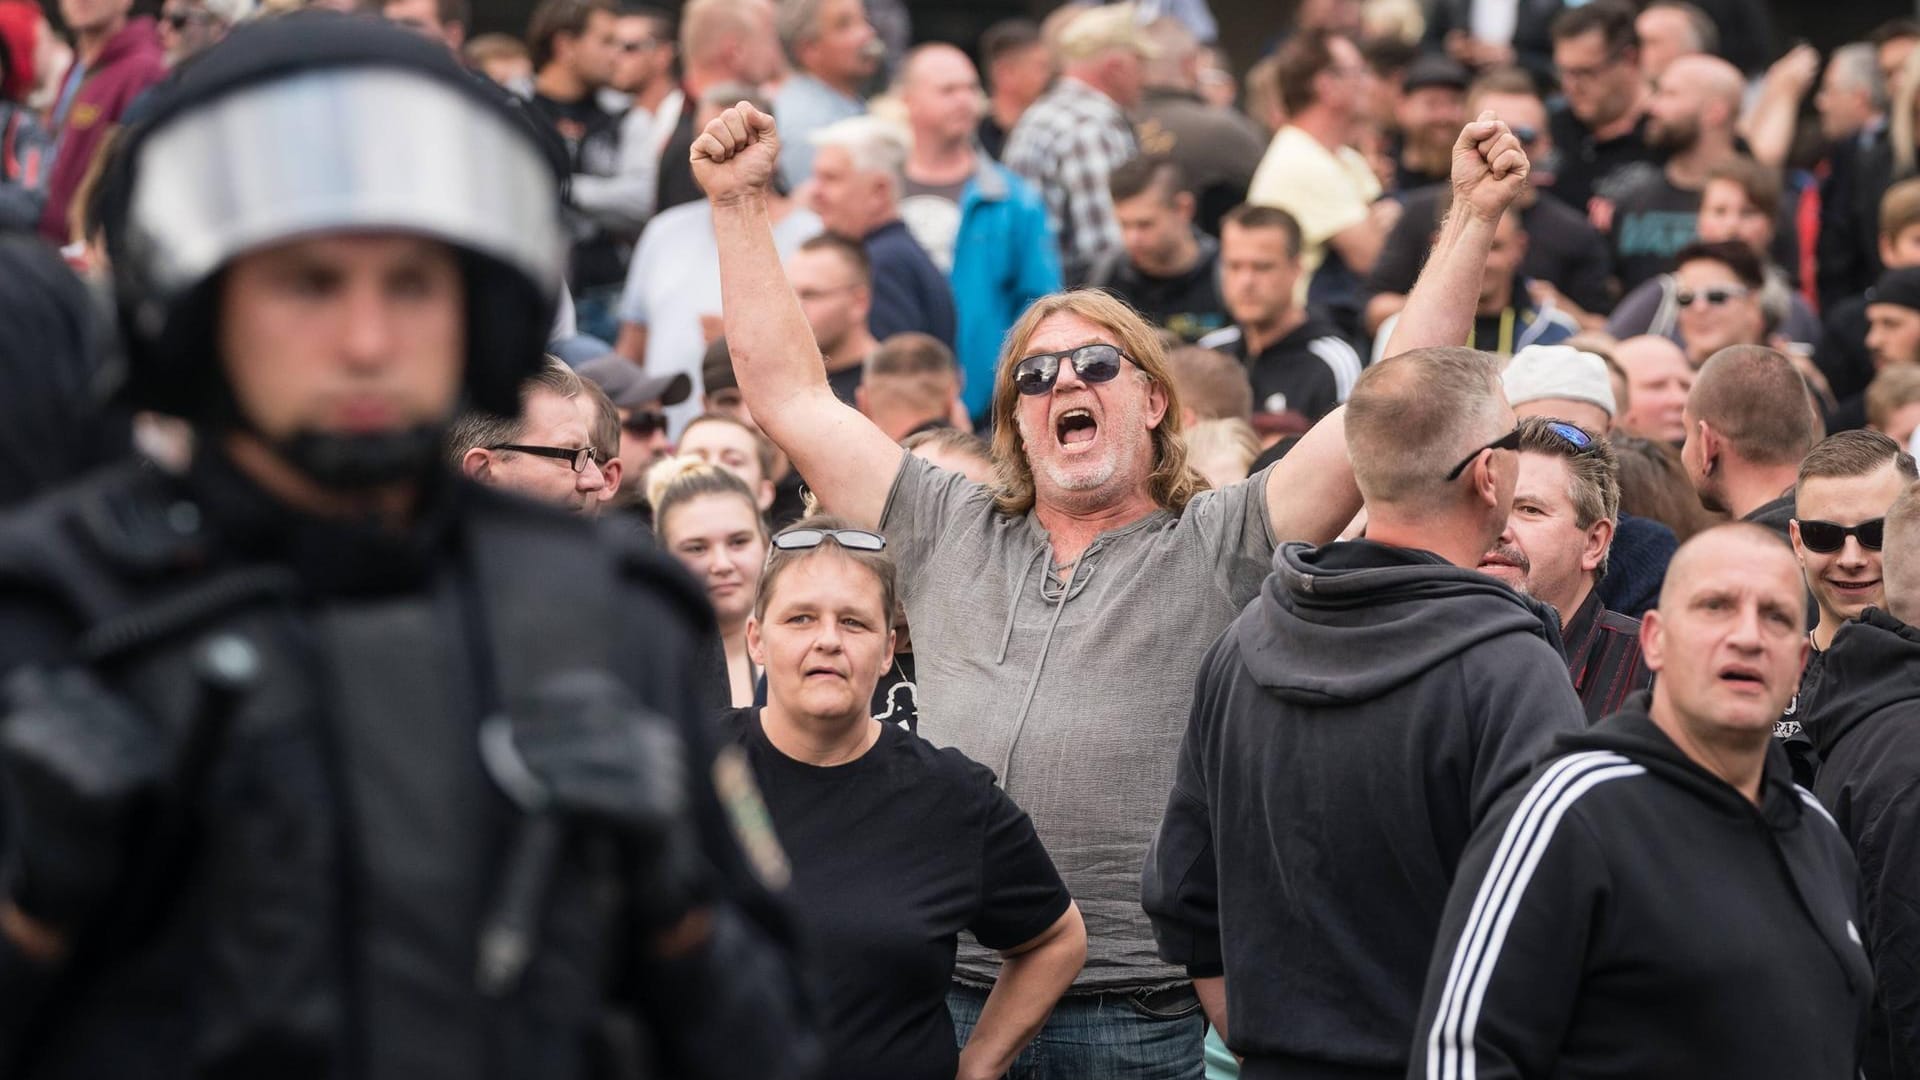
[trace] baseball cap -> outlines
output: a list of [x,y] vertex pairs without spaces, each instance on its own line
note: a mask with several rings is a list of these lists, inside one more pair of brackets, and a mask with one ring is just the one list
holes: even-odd
[[635,408],[651,404],[674,405],[686,401],[692,392],[692,382],[688,373],[651,374],[618,354],[608,353],[576,366],[577,374],[592,381],[602,389],[618,408]]
[[1403,91],[1410,92],[1427,87],[1443,87],[1464,91],[1470,86],[1470,75],[1464,66],[1446,56],[1429,54],[1420,57],[1409,66],[1403,78]]

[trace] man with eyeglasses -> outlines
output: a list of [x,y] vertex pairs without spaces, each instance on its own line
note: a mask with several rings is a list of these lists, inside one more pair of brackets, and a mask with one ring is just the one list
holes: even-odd
[[1840,628],[1872,608],[1885,607],[1882,567],[1884,520],[1889,507],[1919,474],[1914,458],[1884,434],[1860,430],[1836,433],[1815,446],[1801,464],[1794,493],[1794,516],[1790,524],[1791,541],[1819,617],[1809,636],[1812,652],[1801,680],[1800,693],[1775,733],[1786,742],[1805,784],[1813,777],[1810,731],[1803,730],[1801,703],[1815,694],[1823,676],[1825,655]]
[[582,516],[598,515],[609,480],[603,465],[609,465],[591,443],[596,418],[592,399],[586,395],[580,375],[550,356],[541,370],[521,387],[519,415],[503,417],[471,412],[456,420],[447,437],[447,454],[457,469],[473,480],[564,508]]
[[1880,555],[1884,600],[1840,627],[1821,657],[1823,679],[1802,698],[1802,713],[1820,763],[1812,789],[1850,843],[1859,866],[1864,917],[1860,929],[1874,960],[1877,990],[1863,1071],[1871,1079],[1920,1075],[1920,902],[1920,791],[1913,779],[1920,774],[1920,686],[1913,677],[1920,660],[1920,501],[1920,488],[1906,483],[1885,514]]
[[[777,144],[769,117],[745,107],[726,111],[698,140],[693,165],[711,197],[721,253],[727,340],[753,417],[787,453],[827,510],[884,533],[901,558],[903,599],[915,633],[921,734],[989,766],[1030,813],[1088,920],[1089,963],[1015,1072],[1037,1078],[1109,1075],[1187,1080],[1200,1076],[1204,1024],[1191,973],[1158,957],[1140,900],[1140,873],[1172,773],[1203,650],[1259,590],[1278,540],[1331,540],[1358,508],[1340,412],[1329,415],[1279,463],[1238,484],[1207,492],[1180,459],[1181,412],[1155,331],[1125,304],[1091,289],[1057,294],[1032,305],[1009,334],[994,395],[996,485],[985,488],[906,454],[883,433],[833,398],[798,304],[785,289],[764,206]],[[1525,180],[1525,157],[1504,126],[1490,121],[1465,128],[1455,153],[1458,208],[1430,266],[1436,278],[1403,325],[1409,346],[1465,339],[1458,294],[1476,291],[1493,224]],[[949,1005],[963,1039],[985,1006],[995,964],[989,953],[964,948]],[[1511,463],[1483,453],[1473,481],[1495,492],[1490,476]],[[1556,659],[1554,672],[1576,720],[1579,710]]]
[[[1467,116],[1490,110],[1512,130],[1538,168],[1533,181],[1515,203],[1528,242],[1520,270],[1536,303],[1551,300],[1554,306],[1590,328],[1603,322],[1613,303],[1609,252],[1583,211],[1563,202],[1550,171],[1558,158],[1545,103],[1529,74],[1514,67],[1486,72],[1468,90]],[[1442,183],[1402,194],[1403,212],[1387,237],[1366,286],[1371,294],[1365,310],[1367,332],[1376,334],[1385,320],[1405,306],[1439,222],[1449,189]]]
[[1554,62],[1566,104],[1552,116],[1553,140],[1561,153],[1553,177],[1553,193],[1575,209],[1586,213],[1595,190],[1618,170],[1635,163],[1658,160],[1645,140],[1648,83],[1641,72],[1635,27],[1636,7],[1624,0],[1599,0],[1570,8],[1555,19],[1551,29]]

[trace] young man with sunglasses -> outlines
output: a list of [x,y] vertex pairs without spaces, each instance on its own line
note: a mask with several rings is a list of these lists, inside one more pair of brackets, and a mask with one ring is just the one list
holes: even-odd
[[[827,510],[884,533],[900,558],[903,598],[916,641],[921,734],[989,766],[1032,817],[1089,924],[1089,963],[1038,1037],[1040,1065],[1025,1055],[1015,1069],[1034,1078],[1107,1075],[1186,1080],[1200,1076],[1204,1025],[1190,973],[1159,958],[1140,900],[1140,873],[1160,816],[1204,649],[1259,589],[1278,541],[1331,539],[1359,507],[1339,412],[1330,415],[1281,462],[1244,482],[1208,493],[1184,464],[1179,406],[1154,330],[1123,304],[1095,291],[1063,293],[1038,301],[1011,330],[994,396],[996,486],[986,488],[907,456],[883,432],[836,400],[776,253],[765,207],[778,142],[766,115],[743,106],[723,113],[697,140],[692,164],[714,205],[730,352],[753,417],[792,460]],[[1475,295],[1493,225],[1525,181],[1525,155],[1502,124],[1469,124],[1455,150],[1456,212],[1430,265],[1436,285],[1417,295],[1402,326],[1408,346],[1465,340],[1460,294]],[[950,1005],[963,1038],[981,1012],[995,968],[990,954],[963,949]],[[1490,466],[1477,464],[1474,483],[1493,492]]]
[[1802,698],[1804,720],[1820,762],[1812,789],[1851,844],[1859,867],[1864,916],[1860,928],[1875,962],[1877,991],[1863,1074],[1871,1078],[1920,1075],[1920,904],[1920,862],[1914,845],[1920,838],[1920,803],[1913,778],[1920,775],[1920,686],[1913,675],[1920,665],[1920,547],[1920,489],[1908,484],[1884,515],[1882,557],[1884,601],[1843,625],[1820,656],[1823,679]]

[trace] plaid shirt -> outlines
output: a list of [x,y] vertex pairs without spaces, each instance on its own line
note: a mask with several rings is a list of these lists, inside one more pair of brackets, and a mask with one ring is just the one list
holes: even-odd
[[1122,240],[1109,189],[1110,172],[1137,154],[1134,132],[1120,108],[1107,96],[1073,77],[1063,77],[1022,115],[1008,139],[1003,163],[1035,184],[1043,195],[1050,220],[1059,236],[1066,281],[1080,283],[1096,260],[1106,252],[1120,248]]

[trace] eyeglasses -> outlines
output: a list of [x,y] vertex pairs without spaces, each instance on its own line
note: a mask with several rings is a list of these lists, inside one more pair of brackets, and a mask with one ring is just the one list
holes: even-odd
[[511,451],[569,462],[572,470],[577,473],[584,472],[589,461],[597,466],[602,464],[602,458],[594,447],[568,448],[550,447],[519,444],[494,444],[485,448],[494,451]]
[[1697,292],[1689,289],[1679,289],[1675,295],[1675,302],[1681,307],[1692,307],[1696,301],[1704,301],[1708,306],[1715,307],[1721,306],[1733,300],[1745,298],[1752,291],[1743,286],[1733,286],[1713,286]]
[[865,530],[843,529],[793,528],[775,535],[772,540],[773,548],[784,551],[808,550],[817,547],[829,539],[845,549],[872,552],[880,552],[886,548],[886,540],[880,534]]
[[1509,432],[1475,450],[1462,460],[1447,473],[1445,480],[1450,483],[1454,481],[1485,452],[1493,450],[1518,450],[1521,438],[1521,429],[1517,427]]
[[1112,381],[1119,373],[1122,362],[1130,359],[1115,346],[1104,344],[1090,344],[1071,350],[1033,355],[1020,360],[1013,370],[1013,382],[1019,394],[1027,396],[1036,396],[1050,392],[1055,386],[1063,359],[1069,359],[1078,378],[1089,385]]
[[1529,126],[1519,125],[1509,125],[1510,130],[1517,140],[1523,144],[1531,144],[1537,142],[1542,133],[1537,129]]
[[634,411],[621,421],[621,426],[625,431],[641,436],[649,436],[666,431],[669,424],[667,413],[657,410]]
[[1849,535],[1856,538],[1863,548],[1876,551],[1881,550],[1884,538],[1884,518],[1876,518],[1851,527],[1821,520],[1796,520],[1801,541],[1807,549],[1824,554],[1840,551]]

